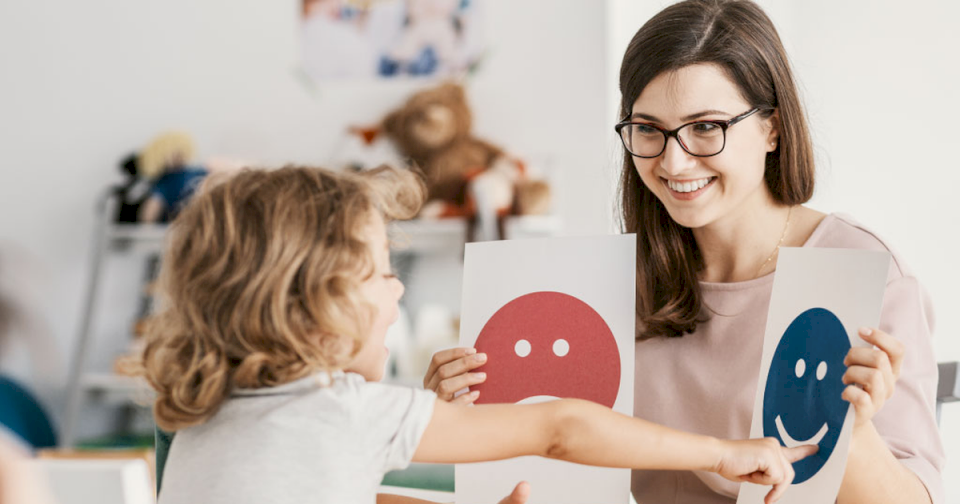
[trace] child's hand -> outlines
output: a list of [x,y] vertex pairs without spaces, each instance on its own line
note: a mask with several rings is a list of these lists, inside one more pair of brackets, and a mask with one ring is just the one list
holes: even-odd
[[474,348],[459,347],[441,351],[434,354],[424,379],[424,388],[436,392],[439,399],[453,403],[468,404],[473,402],[478,398],[478,393],[465,394],[454,399],[454,394],[460,390],[483,382],[486,377],[484,373],[474,373],[470,371],[483,365],[486,361],[486,355],[482,353],[477,354]]
[[805,445],[793,448],[783,448],[775,438],[766,438],[740,441],[722,441],[723,445],[721,458],[715,469],[718,474],[730,480],[738,482],[748,482],[761,485],[773,485],[772,489],[765,498],[765,503],[769,504],[778,500],[790,485],[794,477],[792,463],[815,453],[819,448],[815,445]]

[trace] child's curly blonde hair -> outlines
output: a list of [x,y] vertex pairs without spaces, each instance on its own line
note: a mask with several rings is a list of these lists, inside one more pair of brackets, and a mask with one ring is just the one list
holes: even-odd
[[413,172],[384,167],[359,174],[333,172],[317,168],[287,167],[276,170],[246,170],[206,184],[172,223],[159,279],[160,309],[148,324],[146,349],[141,362],[143,374],[157,393],[154,412],[158,426],[170,431],[202,423],[215,414],[234,387],[253,388],[280,385],[319,371],[342,369],[361,348],[374,308],[359,297],[358,287],[373,271],[373,258],[362,232],[375,211],[387,219],[412,218],[423,203],[425,192],[422,179]]

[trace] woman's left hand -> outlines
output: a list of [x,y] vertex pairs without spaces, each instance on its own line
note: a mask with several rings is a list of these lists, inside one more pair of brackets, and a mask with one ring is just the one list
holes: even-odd
[[905,348],[903,344],[888,334],[877,329],[861,328],[858,333],[864,341],[871,343],[874,347],[853,347],[846,356],[844,363],[848,368],[841,380],[847,385],[841,397],[854,406],[856,415],[854,427],[859,427],[870,421],[892,394],[900,374]]

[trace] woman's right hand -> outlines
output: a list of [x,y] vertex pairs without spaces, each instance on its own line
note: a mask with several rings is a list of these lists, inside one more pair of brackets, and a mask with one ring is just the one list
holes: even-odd
[[792,448],[785,448],[774,438],[731,441],[721,441],[721,457],[715,468],[715,472],[732,481],[741,482],[748,482],[760,485],[772,485],[773,487],[764,500],[766,504],[776,502],[789,487],[794,478],[792,463],[816,453],[819,448],[815,445],[804,445]]
[[440,399],[457,404],[471,404],[479,397],[479,390],[453,397],[456,392],[463,389],[484,382],[486,377],[485,373],[471,372],[486,363],[486,353],[477,353],[475,348],[457,347],[436,352],[432,358],[423,382],[424,388],[435,392]]

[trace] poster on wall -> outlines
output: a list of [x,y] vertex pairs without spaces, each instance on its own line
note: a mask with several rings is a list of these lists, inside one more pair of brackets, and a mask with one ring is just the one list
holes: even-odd
[[[486,364],[477,370],[488,374],[485,382],[472,388],[480,393],[477,403],[533,403],[565,398],[580,398],[598,403],[632,416],[633,402],[635,314],[635,234],[613,236],[536,239],[471,243],[466,245],[460,332],[460,346],[471,346],[488,355]],[[508,460],[455,466],[457,504],[486,504],[500,501],[521,479],[530,482],[534,491],[528,504],[581,504],[586,501],[601,504],[626,504],[629,499],[630,472],[626,469],[592,467],[537,457],[524,457]]]
[[[795,476],[792,484],[779,501],[786,504],[834,503],[843,479],[855,412],[850,404],[841,398],[845,385],[841,378],[847,370],[843,360],[852,346],[870,346],[857,335],[860,327],[878,326],[890,260],[889,252],[878,251],[814,248],[783,248],[780,252],[769,308],[750,438],[773,437],[788,447],[810,444],[819,446],[818,452],[793,464]],[[743,483],[739,493],[737,504],[761,504],[770,487]]]
[[389,79],[409,77],[438,78],[462,76],[476,67],[484,51],[480,33],[481,23],[480,0],[302,0],[302,60],[304,72],[315,82],[338,80]]

